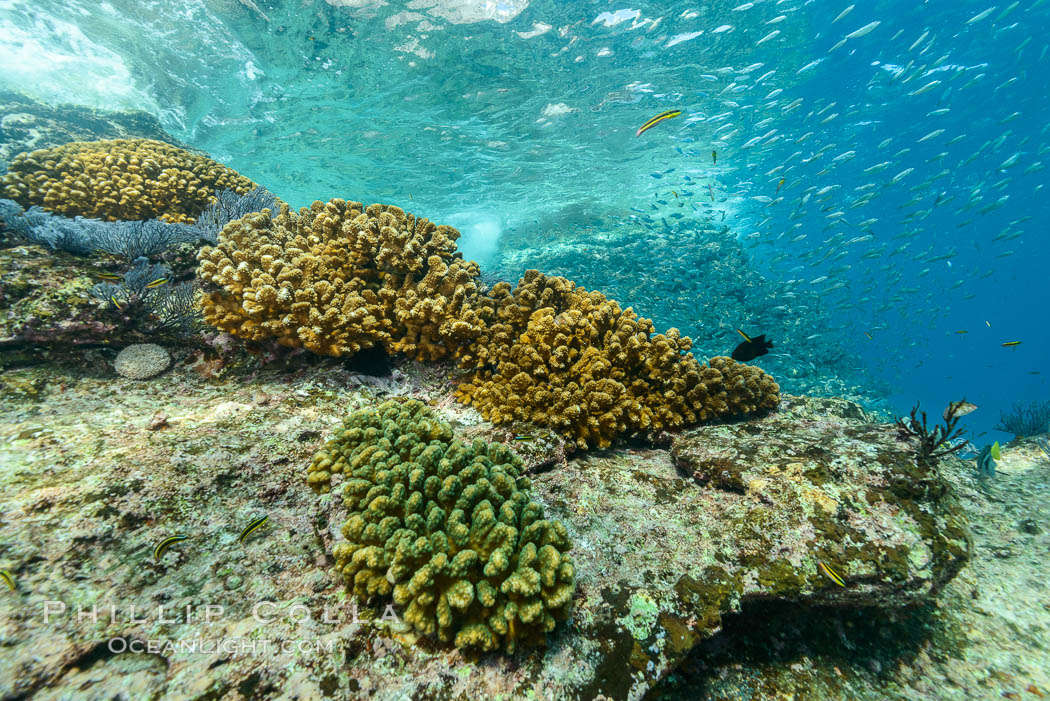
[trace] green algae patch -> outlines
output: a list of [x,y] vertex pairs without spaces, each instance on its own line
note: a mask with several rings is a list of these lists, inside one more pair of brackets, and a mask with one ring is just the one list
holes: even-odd
[[674,591],[690,613],[698,619],[697,629],[713,632],[720,627],[722,614],[738,609],[743,586],[739,573],[731,573],[724,568],[711,566],[705,569],[698,580],[687,574],[680,576],[674,586]]
[[660,608],[654,600],[644,591],[637,591],[629,600],[630,607],[626,615],[619,619],[620,623],[637,640],[645,640],[650,636],[659,614]]

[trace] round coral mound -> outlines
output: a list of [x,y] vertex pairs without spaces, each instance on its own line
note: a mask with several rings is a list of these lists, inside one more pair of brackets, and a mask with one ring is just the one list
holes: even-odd
[[114,368],[118,374],[131,379],[142,380],[151,378],[165,371],[171,363],[171,357],[165,349],[157,344],[146,343],[129,345],[120,352],[114,362]]
[[530,499],[530,481],[521,474],[521,461],[503,446],[478,440],[468,445],[453,437],[451,428],[419,401],[391,402],[352,414],[310,465],[308,482],[316,491],[327,492],[334,472],[345,476],[344,500],[350,516],[341,530],[347,541],[334,547],[336,566],[351,592],[365,598],[392,596],[403,618],[419,632],[465,647],[513,652],[518,645],[541,645],[558,620],[565,617],[574,591],[574,565],[567,553],[571,547],[564,524],[544,518],[542,507]]
[[69,216],[82,216],[113,221],[159,219],[176,223],[193,223],[206,206],[215,201],[216,190],[231,189],[242,195],[253,189],[256,184],[235,171],[202,155],[198,155],[163,142],[144,139],[118,139],[89,142],[73,142],[61,146],[19,154],[11,162],[8,173],[3,176],[0,194],[24,206],[39,205],[52,212]]

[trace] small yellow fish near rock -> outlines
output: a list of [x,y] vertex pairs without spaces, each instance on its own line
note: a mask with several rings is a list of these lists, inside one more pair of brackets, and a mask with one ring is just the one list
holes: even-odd
[[238,539],[239,544],[243,544],[248,537],[255,531],[262,527],[268,520],[268,515],[263,515],[252,520],[241,533]]
[[189,536],[179,534],[165,538],[156,545],[154,551],[154,558],[158,561],[162,558],[167,549],[177,542],[188,540]]
[[818,564],[818,570],[827,577],[833,581],[833,582],[841,587],[845,587],[845,583],[841,576],[825,563],[821,560]]

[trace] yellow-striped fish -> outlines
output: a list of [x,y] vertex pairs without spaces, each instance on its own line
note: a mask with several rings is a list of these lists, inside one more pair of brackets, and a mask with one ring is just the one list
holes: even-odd
[[841,587],[845,587],[845,583],[841,576],[826,564],[821,561],[818,564],[818,568],[822,574],[826,576]]
[[172,545],[178,542],[187,540],[188,536],[180,534],[177,535],[169,536],[158,543],[154,550],[154,556],[155,560],[159,561],[167,549]]
[[1001,344],[1004,347],[1008,347],[1017,346],[1021,344],[1023,342],[1019,341],[1011,341],[1009,342],[1005,342]]
[[122,280],[123,278],[122,276],[112,273],[105,272],[107,273],[98,273],[98,277],[108,280]]
[[8,571],[4,570],[0,570],[0,577],[12,592],[16,591],[16,586],[13,579],[12,575]]
[[268,514],[254,519],[253,519],[241,533],[238,540],[239,544],[243,544],[250,534],[262,527],[268,520]]
[[111,295],[111,298],[110,298],[112,302],[119,311],[121,307],[119,303],[115,297]]
[[153,281],[149,283],[144,287],[147,289],[151,289],[162,285],[168,282],[167,278],[161,278]]
[[669,110],[653,117],[639,128],[636,133],[636,137],[663,121],[677,117],[682,113],[681,110]]
[[741,335],[747,342],[751,342],[752,340],[750,337],[741,330],[740,329],[736,329],[737,333]]
[[520,442],[525,441],[530,441],[534,439],[534,436],[530,435],[516,435],[512,440]]

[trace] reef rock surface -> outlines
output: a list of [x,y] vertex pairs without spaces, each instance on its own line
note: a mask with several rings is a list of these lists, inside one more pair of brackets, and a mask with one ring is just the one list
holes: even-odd
[[[950,491],[902,489],[902,480],[914,478],[908,447],[890,426],[869,423],[857,406],[846,401],[787,398],[770,417],[698,428],[669,438],[667,445],[568,455],[563,447],[524,427],[494,428],[450,396],[455,380],[447,368],[409,364],[381,383],[362,376],[335,360],[245,376],[176,352],[173,370],[144,383],[120,378],[108,362],[116,349],[84,350],[81,365],[11,369],[0,374],[0,565],[11,574],[17,590],[0,595],[0,696],[21,697],[42,691],[112,698],[306,698],[364,696],[375,698],[641,698],[680,664],[692,649],[721,630],[724,617],[754,602],[894,609],[926,601],[967,561],[965,525]],[[565,521],[573,542],[578,584],[570,617],[548,637],[548,646],[508,656],[468,654],[416,636],[385,605],[348,598],[332,570],[331,549],[340,539],[341,499],[315,495],[304,482],[311,457],[350,411],[392,396],[411,396],[430,403],[465,437],[507,442],[535,468],[533,491],[549,516]],[[238,535],[253,518],[266,514],[270,519],[241,544]],[[154,546],[176,533],[188,536],[156,559]],[[822,561],[843,577],[842,587],[817,570]]]
[[140,137],[164,141],[183,148],[187,146],[169,136],[154,115],[141,111],[107,111],[76,105],[51,106],[13,91],[0,90],[0,159],[0,171],[17,153],[56,146],[75,141]]

